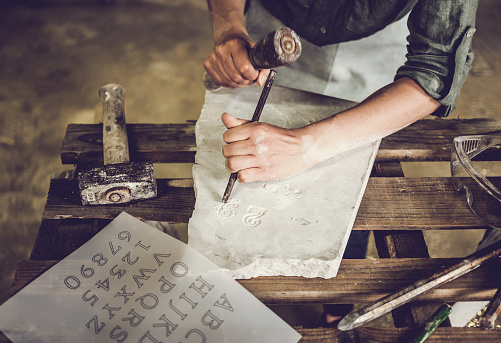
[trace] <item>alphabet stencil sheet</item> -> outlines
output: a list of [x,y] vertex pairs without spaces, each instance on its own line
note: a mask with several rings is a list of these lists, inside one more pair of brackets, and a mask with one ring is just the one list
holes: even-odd
[[[222,138],[225,128],[220,119],[222,113],[227,112],[239,118],[251,119],[261,89],[255,86],[237,90],[221,90],[216,93],[206,92],[205,105],[196,126],[197,149],[196,160],[193,170],[196,194],[195,210],[189,224],[189,245],[201,252],[235,278],[249,278],[259,276],[280,275],[329,278],[337,275],[338,268],[365,189],[380,141],[375,142],[334,157],[301,173],[283,180],[242,184],[236,183],[228,203],[222,204],[221,199],[230,175],[225,169],[221,150],[225,143]],[[296,128],[315,122],[353,106],[353,102],[275,86],[271,91],[261,117],[261,121],[287,128]]]
[[14,342],[139,342],[149,343],[170,342],[297,342],[301,336],[246,290],[215,265],[195,250],[123,212],[104,229],[84,245],[27,286],[0,307],[0,330]]

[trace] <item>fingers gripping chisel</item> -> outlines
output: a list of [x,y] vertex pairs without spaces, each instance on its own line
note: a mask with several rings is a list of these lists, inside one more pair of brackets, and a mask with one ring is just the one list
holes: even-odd
[[[285,27],[269,33],[254,45],[249,51],[249,58],[254,68],[259,70],[262,69],[270,69],[288,65],[296,61],[301,54],[302,50],[301,42],[299,37],[292,29]],[[205,73],[203,79],[204,86],[209,90],[216,91],[220,89],[221,87],[216,81],[211,78],[209,74]]]
[[[295,32],[289,28],[281,28],[271,32],[258,42],[249,50],[249,58],[255,69],[271,69],[262,91],[251,122],[258,121],[260,117],[276,75],[276,71],[272,69],[287,65],[296,61],[301,54],[302,50],[301,41]],[[232,173],[229,180],[222,199],[225,204],[228,200],[239,173]],[[221,88],[206,72],[204,79],[204,84],[207,89],[215,91]]]

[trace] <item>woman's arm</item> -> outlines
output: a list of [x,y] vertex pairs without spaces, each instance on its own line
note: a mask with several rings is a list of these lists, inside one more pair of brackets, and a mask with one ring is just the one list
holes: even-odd
[[248,56],[248,50],[255,44],[249,36],[244,24],[244,14],[245,0],[208,0],[208,5],[212,20],[215,48],[204,62],[204,66],[208,74],[219,84],[225,87],[232,88],[239,88],[248,86],[256,82],[260,87],[264,84],[269,71],[267,70],[259,71],[253,68]]
[[434,112],[441,105],[424,92],[416,82],[409,78],[404,77],[379,90],[362,102],[354,107],[320,121],[298,129],[286,129],[260,122],[250,123],[233,117],[226,113],[221,117],[228,129],[224,134],[224,139],[227,145],[223,147],[223,155],[227,158],[226,167],[229,172],[239,172],[239,182],[247,182],[280,179],[296,174],[309,168],[314,165],[331,157],[382,138],[391,134]]

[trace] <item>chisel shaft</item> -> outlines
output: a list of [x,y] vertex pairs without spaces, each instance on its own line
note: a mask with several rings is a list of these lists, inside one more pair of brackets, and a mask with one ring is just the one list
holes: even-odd
[[[255,110],[252,118],[250,122],[259,121],[261,114],[276,76],[276,71],[270,70],[268,77],[262,91]],[[231,193],[238,176],[238,172],[231,174],[225,191],[222,200],[223,203],[227,203],[229,199]]]
[[478,251],[468,256],[460,262],[448,268],[439,271],[429,277],[422,279],[411,285],[404,288],[400,291],[385,297],[356,311],[350,313],[343,318],[338,325],[338,329],[345,331],[353,329],[381,316],[402,305],[410,301],[417,296],[433,288],[455,279],[467,273],[476,269],[486,262],[491,260],[501,255],[501,240],[489,246]]

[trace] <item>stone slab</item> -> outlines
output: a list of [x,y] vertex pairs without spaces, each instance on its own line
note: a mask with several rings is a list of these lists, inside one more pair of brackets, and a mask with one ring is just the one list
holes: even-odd
[[[336,156],[301,173],[282,180],[242,184],[236,183],[228,203],[223,204],[221,199],[230,175],[225,169],[221,150],[225,143],[222,138],[225,128],[220,119],[223,111],[244,119],[251,119],[261,91],[258,86],[237,90],[222,90],[215,93],[207,92],[205,104],[196,126],[197,147],[196,162],[193,169],[196,195],[196,203],[193,215],[189,222],[189,244],[236,278],[242,279],[260,276],[280,275],[330,278],[336,275],[377,151],[380,141],[375,142]],[[273,87],[263,111],[261,121],[288,128],[301,127],[353,106],[353,102],[281,87]]]

